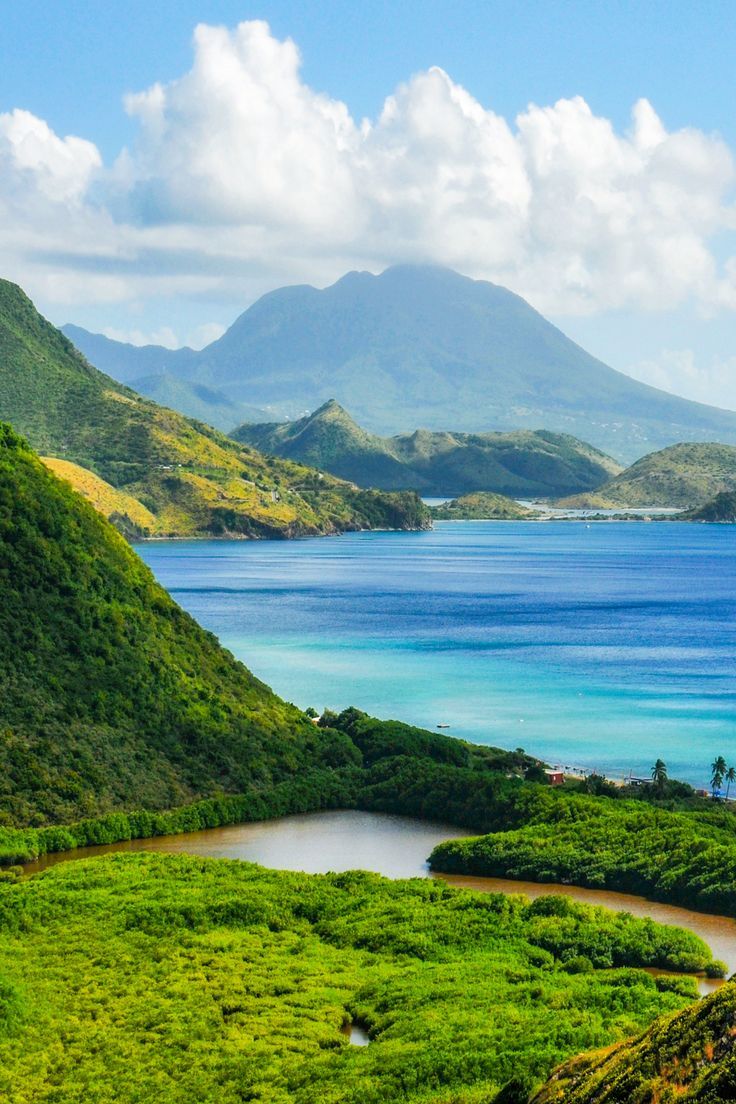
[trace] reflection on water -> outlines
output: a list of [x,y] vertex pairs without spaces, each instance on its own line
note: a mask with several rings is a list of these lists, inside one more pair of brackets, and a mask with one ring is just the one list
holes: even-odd
[[368,1046],[371,1041],[370,1037],[365,1027],[357,1023],[349,1023],[344,1025],[341,1030],[343,1035],[347,1036],[351,1045],[358,1046]]
[[[256,862],[269,868],[314,873],[338,872],[353,869],[369,870],[391,878],[428,877],[442,878],[453,886],[484,892],[521,893],[533,898],[546,894],[555,894],[689,929],[709,945],[715,957],[726,962],[729,975],[736,972],[736,922],[732,919],[654,902],[631,895],[564,885],[430,873],[426,859],[440,841],[469,835],[465,829],[397,816],[356,811],[330,811],[144,840],[135,840],[50,855],[24,868],[28,875],[62,862],[113,852],[140,851],[183,853]],[[717,986],[719,982],[701,978],[701,991],[706,992]]]

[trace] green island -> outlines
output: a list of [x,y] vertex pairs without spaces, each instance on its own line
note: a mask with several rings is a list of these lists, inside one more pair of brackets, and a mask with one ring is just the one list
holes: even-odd
[[440,505],[429,507],[433,520],[529,520],[537,517],[538,513],[503,495],[486,492],[477,492],[464,495]]
[[[116,529],[41,461],[22,437],[6,425],[0,431],[0,695],[3,705],[0,745],[0,1095],[14,1104],[126,1101],[417,1102],[440,1104],[521,1104],[567,1057],[624,1042],[663,1013],[687,1016],[697,992],[692,978],[646,974],[641,968],[720,975],[724,968],[692,934],[551,896],[536,900],[455,890],[434,881],[393,882],[365,873],[319,876],[277,873],[244,864],[183,856],[119,855],[69,863],[24,879],[18,865],[46,852],[325,808],[358,808],[451,822],[486,835],[443,845],[432,856],[438,870],[481,864],[495,873],[618,888],[736,916],[730,874],[736,858],[731,811],[666,778],[637,795],[615,796],[600,779],[554,788],[544,784],[542,765],[523,753],[477,746],[350,709],[313,718],[277,697],[174,603]],[[348,1021],[362,1024],[374,1040],[368,1048],[351,1047],[339,1029]]]

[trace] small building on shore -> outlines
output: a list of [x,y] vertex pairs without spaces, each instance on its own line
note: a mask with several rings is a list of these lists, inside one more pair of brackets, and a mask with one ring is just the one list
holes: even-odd
[[564,784],[564,774],[562,770],[556,769],[545,770],[545,776],[549,785],[554,786],[558,786]]

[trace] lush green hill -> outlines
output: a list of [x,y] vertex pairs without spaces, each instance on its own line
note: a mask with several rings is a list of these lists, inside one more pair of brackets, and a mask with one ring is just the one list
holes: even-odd
[[[278,699],[171,600],[127,543],[92,507],[50,473],[9,427],[1,427],[0,438],[0,818],[18,825],[70,820],[122,807],[165,808],[224,791],[266,790],[297,772],[340,760],[340,751],[329,731],[315,728],[301,712]],[[347,762],[360,758],[350,747]]]
[[536,516],[535,512],[504,496],[490,493],[480,492],[459,497],[439,506],[431,507],[432,517],[436,520],[527,520]]
[[730,982],[717,992],[682,1012],[659,1019],[646,1032],[629,1042],[575,1058],[557,1070],[549,1081],[533,1099],[533,1104],[682,1104],[719,1104],[736,1099],[736,985]]
[[[0,418],[13,424],[41,454],[72,462],[132,497],[156,519],[148,532],[154,535],[296,536],[363,528],[415,528],[428,523],[428,514],[413,495],[387,497],[361,491],[298,465],[271,460],[203,425],[145,399],[91,367],[63,335],[40,316],[20,288],[6,281],[0,281]],[[133,518],[121,518],[122,529],[136,531]]]
[[[682,961],[708,963],[708,949],[690,933],[552,897],[539,900],[458,891],[429,880],[394,882],[363,872],[317,876],[264,870],[249,863],[140,853],[67,863],[15,885],[0,885],[0,1096],[5,1104],[295,1104],[486,1104],[503,1085],[541,1082],[560,1059],[586,1048],[610,1044],[642,1029],[660,1013],[685,1008],[696,993],[691,978],[653,976],[638,967],[675,967]],[[355,1019],[370,1031],[368,1047],[351,1047],[341,1028]]]
[[362,485],[390,489],[411,488],[426,494],[456,494],[469,491],[489,491],[507,495],[552,496],[590,488],[618,473],[621,465],[591,446],[568,435],[536,431],[467,434],[421,430],[385,439],[364,431],[336,401],[330,400],[312,414],[294,422],[241,425],[231,436],[265,452],[311,465]]
[[[434,266],[397,266],[379,275],[353,271],[323,291],[310,286],[284,287],[262,297],[244,312],[220,339],[198,352],[175,361],[165,350],[127,379],[166,369],[227,394],[227,398],[274,410],[274,418],[295,418],[334,397],[374,433],[395,434],[413,425],[475,433],[496,430],[544,428],[574,435],[629,463],[645,453],[682,440],[720,440],[736,444],[736,414],[682,399],[637,382],[589,355],[523,300],[505,288]],[[110,359],[92,359],[115,376]]]
[[643,457],[613,479],[602,484],[590,493],[566,498],[560,505],[585,508],[654,507],[698,507],[722,491],[736,491],[736,447],[706,441],[706,443],[681,443]]

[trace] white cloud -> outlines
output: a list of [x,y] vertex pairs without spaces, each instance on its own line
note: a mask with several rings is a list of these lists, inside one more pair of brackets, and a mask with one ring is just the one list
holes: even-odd
[[179,80],[125,98],[126,109],[141,124],[138,147],[120,163],[119,170],[133,189],[133,198],[144,218],[314,229],[350,220],[353,203],[353,170],[347,154],[356,147],[358,133],[345,105],[311,91],[299,80],[300,53],[291,41],[277,42],[264,22],[247,22],[231,32],[222,27],[198,26],[194,34],[195,60],[192,70]]
[[693,349],[665,349],[658,357],[644,360],[628,365],[626,373],[646,383],[700,402],[736,410],[736,357],[715,357],[707,364],[699,363]]
[[219,339],[225,333],[226,327],[220,323],[212,322],[201,324],[189,333],[184,343],[191,348],[200,349]]
[[58,138],[43,122],[20,110],[0,118],[0,244],[14,271],[48,301],[153,302],[159,297],[246,298],[281,282],[328,282],[352,266],[379,270],[390,262],[431,260],[508,285],[546,312],[569,314],[612,309],[657,310],[695,301],[703,310],[736,309],[736,259],[729,260],[729,236],[736,227],[733,156],[721,139],[694,129],[668,132],[651,104],[641,99],[633,108],[630,130],[622,134],[578,97],[543,106],[532,105],[511,123],[483,105],[438,67],[417,74],[389,95],[377,120],[356,122],[344,104],[308,87],[301,78],[299,51],[292,41],[277,41],[263,22],[245,22],[233,30],[202,25],[195,30],[193,68],[181,78],[126,97],[125,106],[139,126],[137,140],[105,171],[95,146],[79,138]]
[[112,340],[140,347],[148,345],[159,345],[171,350],[179,347],[180,343],[175,332],[169,327],[164,327],[151,333],[136,329],[125,330],[113,327],[105,327],[102,334]]
[[171,327],[167,326],[151,331],[146,331],[136,328],[105,327],[102,331],[103,335],[113,340],[140,347],[150,345],[157,345],[169,349],[175,349],[184,345],[194,349],[200,349],[213,342],[224,334],[226,327],[216,322],[202,323],[188,332],[182,341]]
[[101,157],[94,143],[72,136],[60,139],[44,121],[26,111],[17,109],[0,115],[0,166],[2,170],[3,190],[6,199],[15,198],[27,202],[37,196],[57,205],[72,204],[82,199],[88,189],[93,175],[102,165]]

